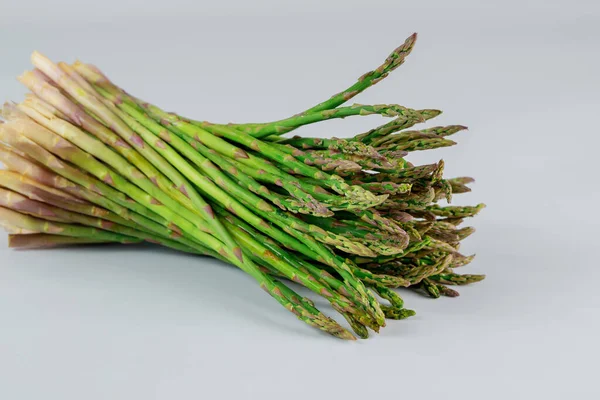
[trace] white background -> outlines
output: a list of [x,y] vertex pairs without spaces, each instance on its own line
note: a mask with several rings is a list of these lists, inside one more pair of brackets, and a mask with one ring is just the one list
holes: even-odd
[[[360,74],[378,65],[388,53],[415,30],[420,34],[415,50],[399,70],[355,100],[362,103],[397,103],[416,108],[442,108],[444,113],[435,124],[465,123],[471,130],[456,135],[457,147],[411,156],[417,162],[446,160],[447,176],[475,175],[474,193],[456,196],[456,203],[488,203],[488,207],[472,223],[479,231],[465,242],[465,253],[477,252],[478,258],[465,272],[488,274],[485,282],[460,289],[460,298],[432,300],[404,291],[407,306],[416,310],[418,315],[405,321],[390,321],[381,334],[353,343],[337,341],[303,325],[263,293],[249,276],[218,262],[145,246],[101,247],[38,251],[10,251],[0,236],[0,398],[14,400],[247,398],[391,398],[452,399],[597,398],[598,337],[600,333],[597,259],[599,182],[598,173],[600,82],[600,8],[596,1],[299,1],[100,1],[92,3],[70,0],[16,2],[0,0],[0,98],[19,101],[26,91],[14,78],[30,66],[28,56],[35,48],[57,61],[80,59],[100,65],[111,78],[139,97],[196,118],[217,121],[273,120],[295,113],[350,85]],[[325,123],[300,131],[306,135],[350,136],[383,122],[377,116]]]

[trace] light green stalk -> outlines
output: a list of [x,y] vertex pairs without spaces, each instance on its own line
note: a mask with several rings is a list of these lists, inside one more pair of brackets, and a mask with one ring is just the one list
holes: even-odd
[[[39,145],[25,137],[14,134],[5,129],[0,129],[0,140],[4,140],[33,157],[46,168],[42,167],[33,161],[16,154],[13,149],[0,146],[0,159],[9,170],[16,172],[33,180],[83,199],[109,210],[130,222],[129,227],[142,227],[149,232],[153,232],[164,238],[174,238],[181,235],[167,228],[168,222],[158,215],[132,201],[118,191],[91,176],[84,173],[59,159]],[[148,218],[142,215],[149,215],[152,219]]]
[[99,240],[104,240],[125,243],[135,243],[141,240],[128,236],[95,228],[38,219],[0,206],[0,218],[4,223],[24,229],[30,232],[45,233],[78,237],[92,237]]

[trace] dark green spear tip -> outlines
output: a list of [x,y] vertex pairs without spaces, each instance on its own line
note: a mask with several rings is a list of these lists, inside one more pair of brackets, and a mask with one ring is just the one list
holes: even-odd
[[475,206],[447,206],[443,207],[438,205],[432,205],[425,207],[425,211],[426,210],[438,216],[446,217],[451,218],[456,218],[471,217],[478,214],[486,205],[482,203]]
[[361,142],[352,141],[341,139],[339,139],[334,141],[329,145],[329,149],[334,150],[338,150],[344,153],[368,157],[375,159],[384,160],[385,158],[376,150],[372,147]]
[[371,183],[366,183],[362,185],[366,190],[380,194],[388,194],[392,195],[397,194],[404,194],[409,192],[412,187],[412,183],[405,183],[383,182],[375,182]]
[[485,279],[487,275],[483,274],[477,274],[479,275],[471,274],[467,274],[462,276],[467,282],[465,283],[472,283],[479,282]]
[[469,256],[455,255],[455,256],[451,264],[450,263],[450,268],[457,268],[468,264],[473,261],[476,255],[474,254],[473,254]]
[[363,339],[367,339],[369,338],[369,334],[368,330],[365,326],[361,325],[355,325],[357,326],[352,326],[354,332],[359,338]]
[[364,207],[365,208],[369,208],[374,207],[383,203],[390,196],[386,194],[377,195],[359,186],[355,185],[348,185],[343,192],[343,193],[347,198],[349,202],[355,203],[355,205]]
[[347,253],[359,255],[367,257],[376,257],[377,255],[375,252],[363,244],[357,241],[352,241],[350,238],[330,232],[325,231],[315,225],[310,225],[310,231],[319,235],[319,240],[322,242],[335,247]]
[[381,150],[381,155],[388,159],[399,159],[404,157],[408,155],[408,152],[403,150]]
[[443,159],[438,162],[436,169],[433,172],[431,177],[431,181],[434,182],[440,181],[442,179],[445,165]]
[[475,181],[475,179],[471,177],[455,177],[457,178],[452,178],[447,180],[452,183],[457,183],[465,185],[470,183],[474,183]]
[[382,275],[376,275],[376,276],[381,284],[388,288],[392,288],[409,287],[410,285],[410,281],[400,276]]
[[416,312],[413,310],[403,308],[399,309],[395,307],[387,306],[383,305],[382,308],[386,318],[395,320],[399,320],[407,318],[416,315]]
[[417,140],[410,142],[405,146],[404,150],[409,152],[414,151],[418,151],[431,150],[444,147],[448,147],[453,146],[457,144],[457,142],[447,139],[443,139],[434,138],[430,139]]
[[442,186],[443,195],[449,204],[450,202],[451,204],[453,193],[453,188],[451,184],[446,181],[447,180],[442,179],[440,182],[441,188]]
[[449,185],[451,189],[453,194],[458,194],[471,192],[471,188],[467,186],[464,184],[456,182],[450,180],[446,180],[447,185]]
[[412,35],[407,38],[403,44],[395,49],[388,57],[384,66],[383,72],[390,72],[397,68],[403,63],[414,47],[415,43],[417,39],[417,33],[413,33]]
[[376,285],[372,288],[379,294],[380,297],[389,301],[391,306],[398,309],[402,309],[404,305],[403,299],[395,292],[386,287],[380,285]]
[[440,136],[447,136],[452,135],[458,132],[465,131],[469,130],[469,127],[464,125],[449,125],[444,132],[439,133]]
[[463,240],[473,234],[476,230],[474,227],[465,227],[455,231],[459,238],[459,240]]
[[422,287],[430,297],[435,298],[439,298],[441,294],[440,291],[435,283],[433,283],[430,279],[426,278],[424,278],[421,282]]
[[437,284],[437,287],[441,295],[448,297],[456,297],[461,296],[459,292],[446,286],[441,284]]
[[370,336],[368,330],[365,325],[362,324],[355,319],[352,315],[348,314],[343,314],[346,319],[354,332],[358,337],[362,339],[366,339]]
[[461,125],[451,125],[447,126],[439,126],[425,129],[421,132],[428,133],[434,133],[440,137],[444,137],[452,135],[458,132],[463,131],[468,129],[468,127]]
[[473,283],[481,281],[485,279],[485,275],[462,274],[458,274],[451,272],[445,271],[430,277],[438,283],[441,283],[449,285],[464,285]]
[[341,326],[334,320],[328,317],[324,317],[318,324],[323,327],[323,330],[338,338],[346,340],[356,340],[356,337],[350,332]]
[[315,204],[308,202],[297,200],[287,202],[294,207],[287,207],[288,211],[295,213],[299,213],[307,215],[311,215],[321,217],[331,217],[335,213],[322,204]]
[[430,109],[424,109],[416,111],[426,120],[432,119],[442,114],[442,110]]

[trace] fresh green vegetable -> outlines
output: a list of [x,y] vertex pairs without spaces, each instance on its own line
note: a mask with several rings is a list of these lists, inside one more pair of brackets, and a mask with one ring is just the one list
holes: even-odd
[[[459,253],[459,243],[475,231],[470,227],[459,228],[464,219],[478,213],[484,206],[452,206],[439,203],[452,200],[452,195],[470,191],[471,177],[443,178],[444,162],[414,167],[406,158],[411,152],[455,145],[448,137],[467,128],[459,125],[412,128],[441,114],[439,110],[409,108],[397,105],[343,105],[348,101],[379,81],[403,63],[414,47],[416,35],[412,35],[377,68],[361,76],[353,85],[328,99],[292,117],[265,123],[218,124],[169,113],[122,90],[97,68],[82,62],[56,64],[36,51],[32,56],[34,70],[23,73],[18,79],[31,91],[21,103],[5,103],[0,124],[0,160],[7,170],[0,171],[0,223],[9,233],[9,245],[18,249],[98,243],[137,243],[143,241],[202,256],[209,256],[234,265],[251,275],[269,295],[304,322],[342,339],[367,338],[370,330],[379,332],[388,319],[403,319],[413,315],[395,289],[403,286],[433,297],[458,297],[458,292],[446,286],[478,282],[485,276],[453,272],[474,259]],[[281,136],[304,126],[327,120],[366,115],[393,117],[393,121],[346,139]],[[346,327],[317,309],[312,301],[294,292],[288,282],[294,282],[325,298],[347,323]]]

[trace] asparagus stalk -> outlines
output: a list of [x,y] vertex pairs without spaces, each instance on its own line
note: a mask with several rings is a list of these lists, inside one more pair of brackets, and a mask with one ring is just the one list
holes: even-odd
[[[304,164],[288,154],[279,150],[270,144],[253,138],[234,129],[226,126],[221,126],[205,123],[200,126],[189,123],[174,115],[165,112],[157,107],[138,100],[136,104],[144,108],[147,114],[164,127],[181,135],[187,135],[203,143],[208,147],[231,158],[237,159],[241,162],[248,165],[261,168],[264,166],[264,161],[257,165],[257,159],[248,157],[245,151],[230,144],[217,136],[221,136],[250,149],[256,150],[267,156],[272,160],[280,163],[305,176],[323,180],[324,184],[338,193],[346,196],[351,200],[368,207],[381,202],[384,198],[376,196],[358,187],[353,187],[344,183],[338,176],[326,174],[318,169]],[[122,100],[134,104],[134,99],[125,94],[104,77],[100,81],[87,66],[79,62],[74,68],[84,77],[97,86],[117,96]]]
[[46,233],[77,237],[93,237],[97,239],[122,243],[135,243],[141,241],[133,237],[100,229],[72,224],[43,220],[2,207],[0,207],[0,220],[11,225],[31,232],[40,233]]
[[[157,200],[182,216],[191,220],[195,219],[179,203],[201,216],[214,231],[222,236],[227,234],[219,223],[215,220],[208,204],[194,191],[177,170],[163,159],[151,148],[145,145],[141,138],[133,132],[127,129],[125,124],[116,117],[93,96],[81,89],[72,79],[39,53],[33,53],[33,62],[65,90],[110,124],[112,128],[108,129],[60,93],[58,89],[46,82],[39,80],[35,74],[25,73],[19,79],[39,96],[64,113],[76,124],[94,135],[94,137],[85,134],[75,126],[63,120],[42,115],[39,109],[35,110],[25,105],[20,108],[37,122],[87,151],[92,147],[96,148],[94,154],[126,177],[134,177],[132,181],[145,191],[153,195]],[[152,160],[161,171],[165,171],[178,186],[176,187],[144,157]],[[120,136],[114,133],[111,129],[115,130]],[[236,251],[241,255],[241,250]]]
[[61,236],[52,234],[39,233],[37,234],[10,234],[8,237],[8,245],[10,248],[25,249],[31,249],[48,248],[64,246],[94,244],[115,243],[113,241],[82,237]]
[[[350,285],[337,279],[325,270],[318,268],[311,263],[305,262],[294,256],[284,249],[279,246],[274,240],[262,234],[250,225],[231,215],[224,215],[225,220],[243,230],[252,236],[258,238],[260,243],[267,247],[272,253],[285,260],[299,270],[304,270],[318,280],[325,286],[327,285],[344,297],[351,299],[358,308],[368,315],[357,317],[353,311],[354,318],[375,330],[380,328],[373,319],[372,314],[368,304],[361,302],[361,294]],[[218,208],[217,211],[224,214],[224,210]]]
[[[121,103],[117,102],[123,108],[128,110],[131,114],[131,115],[135,115],[139,118],[141,118],[141,120],[147,127],[155,130],[160,129],[161,133],[164,128],[160,128],[156,126],[153,126],[152,123],[151,123],[146,120],[148,119],[143,117],[140,113],[136,114],[133,113],[133,107],[126,108],[126,106],[121,105],[126,103],[122,101],[124,96],[122,92],[120,95]],[[218,173],[216,169],[211,169],[204,172],[208,174],[210,175],[211,173],[215,174]],[[221,176],[220,176],[215,180],[222,183],[220,184],[223,184],[227,181]],[[231,184],[231,182],[229,182],[227,188],[230,190],[236,188],[235,184]],[[185,151],[185,147],[180,144],[182,143],[180,143],[178,149],[181,151]],[[255,225],[263,227],[265,224],[261,223],[258,220]],[[200,168],[203,168],[203,164],[204,163],[201,162],[197,163]],[[246,193],[240,192],[240,196],[245,196],[248,194]],[[170,137],[169,140],[175,144],[174,140],[173,142],[173,137]],[[162,134],[164,138],[165,136],[166,138],[164,131]],[[191,154],[189,157],[193,159],[194,158]],[[339,266],[339,263],[335,263],[333,264]],[[247,218],[251,218],[251,216],[247,216]],[[198,145],[197,144],[196,149],[198,149]],[[167,127],[169,127],[168,123],[167,125],[166,123]],[[187,156],[190,153],[186,153]],[[106,93],[108,91],[103,92]],[[103,93],[102,91],[99,92]],[[238,212],[237,209],[236,212]]]
[[[125,225],[132,227],[140,226],[165,238],[174,238],[180,234],[167,228],[168,223],[156,214],[132,201],[120,192],[116,191],[102,182],[67,164],[34,142],[23,136],[18,136],[0,128],[0,140],[4,140],[33,156],[43,167],[34,162],[19,155],[14,150],[0,145],[0,159],[9,170],[45,185],[68,193],[75,197],[81,198],[113,212],[129,222]],[[144,217],[143,215],[150,215],[152,219]]]
[[375,148],[356,141],[334,138],[329,139],[323,138],[306,138],[298,136],[295,136],[291,138],[281,138],[277,136],[278,142],[282,144],[290,145],[297,148],[305,149],[314,149],[338,151],[342,153],[369,157],[374,158],[381,158],[381,156]]
[[158,244],[181,251],[190,252],[197,252],[191,248],[175,241],[159,237],[159,236],[126,226],[118,223],[125,222],[115,215],[105,219],[96,217],[92,217],[55,206],[34,200],[12,191],[0,189],[0,206],[44,220],[55,222],[72,223],[93,227]]
[[[274,127],[280,126],[287,123],[292,120],[308,115],[334,109],[344,103],[348,101],[363,91],[385,78],[394,70],[404,63],[405,58],[409,55],[413,48],[417,37],[416,33],[407,38],[404,43],[393,51],[387,58],[384,63],[377,68],[362,75],[355,84],[344,90],[334,95],[329,99],[318,104],[291,118],[266,124],[245,124],[254,131],[253,135],[257,137],[267,136],[271,134]],[[261,128],[256,130],[256,125]]]
[[[70,136],[71,140],[79,140],[78,145],[85,148],[87,151],[92,152],[91,147],[85,147],[86,143],[83,139],[76,136],[75,137],[71,137]],[[112,158],[108,156],[107,152],[103,159],[105,162],[110,163]],[[97,111],[93,114],[100,115],[103,110],[102,110],[98,111]],[[114,162],[112,165],[116,168],[120,168],[118,162],[115,166]],[[75,92],[72,92],[74,93],[70,93],[75,97],[79,93]],[[72,84],[72,82],[67,82],[68,84]],[[58,79],[62,78],[59,75]],[[54,78],[57,79],[56,75]],[[95,109],[98,110],[98,108]],[[114,159],[114,154],[113,157]]]
[[[255,137],[260,138],[274,134],[279,135],[288,132],[304,125],[310,124],[336,118],[344,118],[349,116],[362,115],[360,116],[376,114],[388,117],[394,117],[401,116],[405,118],[410,118],[418,115],[418,111],[398,105],[369,105],[355,104],[348,107],[343,107],[312,111],[284,120],[272,124],[255,126],[247,126],[243,131],[248,134]],[[196,125],[203,126],[203,122],[196,122]]]
[[381,143],[386,141],[391,134],[398,131],[409,128],[419,123],[424,122],[441,114],[441,111],[437,110],[432,110],[424,109],[419,111],[415,114],[412,114],[408,116],[401,116],[385,124],[358,135],[354,136],[353,140],[376,147]]
[[[356,84],[302,113],[275,122],[222,125],[181,117],[135,98],[113,84],[97,68],[80,62],[55,64],[37,52],[32,57],[35,69],[19,77],[32,91],[20,105],[5,104],[0,131],[0,158],[9,171],[0,173],[0,223],[11,233],[10,244],[23,249],[70,244],[150,241],[185,252],[210,256],[234,264],[252,276],[274,299],[306,323],[340,338],[354,339],[354,335],[320,312],[311,300],[298,295],[279,279],[297,282],[324,298],[343,316],[358,337],[368,337],[367,327],[378,332],[387,318],[402,319],[415,314],[390,287],[409,287],[433,297],[459,295],[447,286],[482,280],[482,275],[457,275],[452,269],[469,263],[474,257],[459,254],[460,243],[475,231],[470,227],[459,228],[463,218],[477,214],[483,206],[440,206],[438,200],[469,191],[470,178],[443,179],[444,162],[417,167],[405,159],[408,152],[455,144],[446,137],[467,128],[458,124],[415,130],[410,127],[441,114],[433,109],[414,110],[394,105],[341,106],[345,102],[383,78],[403,62],[415,42],[413,35],[377,69],[362,76]],[[328,119],[369,114],[392,116],[395,120],[350,139],[280,138],[282,133]],[[382,306],[372,291],[390,303]]]

